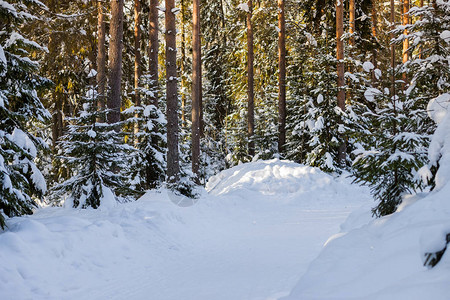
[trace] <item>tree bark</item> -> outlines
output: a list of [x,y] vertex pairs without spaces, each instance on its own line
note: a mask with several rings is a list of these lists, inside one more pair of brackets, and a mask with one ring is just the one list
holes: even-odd
[[336,27],[337,59],[337,64],[338,86],[338,95],[337,102],[338,106],[343,110],[345,109],[345,93],[344,88],[345,84],[344,71],[344,45],[342,40],[343,30],[343,5],[342,0],[337,0],[336,5]]
[[180,170],[179,164],[178,141],[178,104],[177,73],[177,68],[176,61],[177,57],[176,44],[176,33],[175,0],[165,0],[165,26],[166,30],[165,34],[166,46],[166,76],[167,118],[167,145],[168,149],[167,154],[167,182],[170,184],[178,183]]
[[159,77],[158,68],[159,41],[158,39],[159,29],[159,23],[158,13],[159,0],[150,0],[149,27],[150,25],[149,34],[149,71],[152,81],[150,85],[151,89],[153,93],[153,97],[150,97],[150,103],[153,105],[158,106],[158,91],[159,87],[158,82]]
[[[403,32],[405,38],[403,41],[403,50],[402,55],[403,53],[402,60],[403,64],[405,64],[409,59],[408,51],[409,45],[409,41],[406,37],[409,31],[405,28]],[[403,0],[403,8],[402,25],[406,27],[409,23],[409,11],[410,1],[408,0]],[[403,85],[403,89],[405,89],[407,84],[407,75],[405,71],[402,75],[402,78],[404,82]]]
[[[135,17],[134,32],[134,51],[135,57],[134,80],[135,96],[135,106],[137,107],[141,106],[140,92],[139,92],[141,72],[141,50],[140,52],[141,44],[141,4],[140,0],[135,0],[134,13]],[[137,136],[139,132],[139,122],[135,121],[134,128],[135,144],[137,144],[138,140]],[[136,114],[136,120],[137,120],[140,115]]]
[[[419,45],[419,59],[422,59],[423,55],[422,54],[422,45]],[[424,5],[424,0],[420,0],[419,5],[419,7],[423,7]]]
[[255,127],[254,118],[254,68],[253,63],[254,63],[253,28],[252,20],[253,10],[253,0],[248,0],[248,6],[249,10],[247,13],[247,44],[248,50],[247,57],[248,87],[247,86],[248,99],[248,154],[253,157],[255,154],[254,131]]
[[285,0],[278,0],[278,14],[279,36],[278,43],[279,65],[279,77],[278,83],[279,87],[278,104],[278,112],[279,116],[278,129],[278,150],[280,154],[284,151],[284,147],[286,140],[286,39],[285,16]]
[[[374,43],[377,43],[378,39],[377,40],[378,34],[378,29],[377,31],[378,23],[378,16],[377,5],[376,0],[372,0],[371,16],[372,24],[372,35],[374,39]],[[377,79],[375,73],[375,71],[378,67],[378,51],[376,45],[375,45],[372,50],[372,64],[374,65],[374,69],[371,72],[371,78],[374,85],[376,86],[378,80]]]
[[96,77],[97,85],[97,91],[98,95],[97,106],[100,111],[104,111],[106,106],[105,99],[106,75],[106,51],[105,40],[106,34],[105,17],[103,9],[103,1],[97,1],[98,15],[98,32],[97,55],[96,61],[97,67],[97,73]]
[[[107,102],[107,107],[109,111],[107,117],[107,121],[111,124],[120,122],[121,92],[122,65],[123,27],[123,0],[111,0],[110,41],[109,51],[110,83],[110,96]],[[115,129],[119,131],[119,128]]]
[[200,26],[200,0],[193,0],[193,38],[192,42],[193,52],[193,60],[192,83],[192,137],[191,135],[192,143],[192,170],[196,177],[195,179],[197,184],[199,184],[199,167],[200,145],[200,125],[201,103],[202,86],[201,85],[201,49]]
[[391,96],[394,97],[396,93],[395,88],[395,46],[392,42],[395,36],[394,35],[393,31],[395,28],[395,2],[396,1],[392,0],[390,2],[390,15],[391,31],[390,35],[391,41],[391,72],[392,70],[391,79]]
[[[185,24],[186,14],[186,9],[185,0],[181,0],[181,14],[182,18],[181,23],[181,75],[181,86],[184,87],[187,85],[186,80],[186,28]],[[181,124],[183,128],[186,126],[186,93],[182,91],[181,100]]]
[[[338,77],[337,88],[338,86],[337,103],[338,107],[345,112],[345,92],[344,88],[345,84],[344,69],[344,45],[342,40],[343,30],[343,0],[336,0],[336,39],[337,45],[336,49],[337,53],[337,73]],[[346,147],[345,142],[340,145],[338,152],[338,159],[341,166],[345,165],[346,153]]]
[[349,41],[351,46],[355,46],[355,39],[354,35],[356,31],[355,12],[355,0],[350,0],[349,3],[349,32],[351,36]]

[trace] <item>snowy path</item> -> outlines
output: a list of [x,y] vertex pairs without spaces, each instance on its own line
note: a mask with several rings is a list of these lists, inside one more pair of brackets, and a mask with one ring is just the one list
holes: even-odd
[[[273,299],[287,294],[297,281],[310,262],[318,253],[329,236],[339,231],[339,225],[343,221],[349,210],[310,211],[291,209],[287,211],[276,212],[276,219],[271,211],[255,211],[252,217],[244,222],[240,220],[229,221],[225,220],[210,224],[213,228],[206,228],[198,233],[196,244],[171,253],[164,259],[166,263],[150,274],[136,274],[138,278],[148,276],[148,283],[134,291],[133,299],[145,299],[150,294],[156,299],[166,300],[189,299],[213,299],[217,300],[242,299],[252,300],[263,299]],[[124,299],[118,294],[111,299]],[[224,231],[225,227],[233,230]],[[129,283],[124,283],[125,289]]]
[[275,300],[287,295],[330,236],[338,232],[347,215],[369,199],[360,190],[345,183],[335,181],[327,175],[289,162],[272,161],[268,163],[253,163],[248,166],[238,167],[218,178],[211,195],[204,195],[196,205],[186,208],[177,207],[170,202],[167,192],[148,194],[136,202],[98,211],[86,210],[43,209],[30,217],[11,220],[10,231],[0,234],[0,261],[6,262],[0,266],[0,299],[106,299],[199,300]]

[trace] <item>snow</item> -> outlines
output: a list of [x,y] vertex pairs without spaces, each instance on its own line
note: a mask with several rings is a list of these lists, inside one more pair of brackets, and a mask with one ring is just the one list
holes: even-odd
[[429,166],[435,166],[440,165],[435,179],[436,186],[435,189],[439,190],[445,186],[450,180],[450,116],[447,112],[450,101],[450,94],[445,93],[430,101],[427,108],[429,116],[435,121],[438,126],[432,138],[428,151],[428,156],[430,161]]
[[21,130],[17,128],[16,127],[11,135],[10,140],[12,141],[18,146],[22,149],[27,152],[34,158],[35,158],[37,154],[37,150],[33,142],[27,135],[26,133]]
[[375,97],[382,94],[382,92],[375,88],[367,88],[367,89],[364,93],[364,97],[365,97],[367,101],[373,102],[375,101]]
[[91,129],[87,132],[87,133],[89,137],[93,138],[94,139],[97,135],[95,131]]
[[427,109],[428,114],[430,118],[436,122],[438,124],[443,120],[447,113],[448,104],[450,103],[450,94],[446,93],[445,93],[433,99],[429,102]]
[[371,62],[367,61],[362,64],[364,65],[362,65],[365,72],[371,72],[371,70],[373,70],[375,68],[373,64]]
[[249,13],[249,7],[247,3],[244,3],[240,4],[236,7],[239,9],[248,13]]
[[423,266],[424,253],[440,250],[445,246],[445,234],[450,232],[450,205],[448,198],[450,191],[450,185],[448,184],[441,190],[425,195],[415,195],[406,200],[395,214],[378,219],[371,219],[368,208],[353,212],[343,225],[339,236],[329,241],[316,260],[311,263],[308,270],[300,280],[290,296],[282,300],[307,299],[394,299],[417,300],[427,299],[440,300],[448,299],[450,288],[448,284],[450,277],[450,254],[446,252],[441,261],[435,268],[429,270]]
[[5,68],[7,66],[7,62],[5,54],[3,49],[1,45],[0,46],[0,63],[4,65]]
[[448,43],[450,43],[450,32],[449,30],[445,30],[441,32],[440,37],[440,38],[444,40]]
[[34,215],[6,220],[9,228],[0,235],[0,299],[146,299],[169,300],[224,300],[237,299],[250,300],[277,299],[287,295],[330,236],[339,231],[339,226],[351,212],[366,203],[372,203],[367,190],[350,184],[345,177],[335,178],[317,169],[286,161],[272,160],[243,164],[222,172],[212,178],[196,204],[189,207],[180,207],[171,202],[173,195],[165,189],[149,192],[137,201],[112,206],[102,205],[100,209],[45,208],[37,210]]

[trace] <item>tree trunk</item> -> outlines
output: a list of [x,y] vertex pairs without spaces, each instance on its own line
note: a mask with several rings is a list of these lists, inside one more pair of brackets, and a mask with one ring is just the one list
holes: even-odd
[[[183,88],[187,85],[186,80],[186,28],[185,24],[186,14],[186,9],[185,0],[181,0],[181,14],[182,18],[181,23],[181,75],[181,85]],[[181,100],[181,124],[183,128],[186,126],[186,93],[182,91]]]
[[248,115],[248,140],[249,138],[248,147],[248,154],[253,157],[255,154],[254,132],[255,127],[254,120],[254,68],[253,63],[254,59],[253,38],[253,29],[252,20],[253,8],[253,4],[252,0],[248,0],[248,6],[249,10],[247,14],[247,32],[248,62],[247,66],[248,78]]
[[285,22],[285,0],[278,0],[278,13],[279,37],[278,41],[279,61],[279,79],[278,86],[279,84],[278,107],[279,118],[278,131],[278,149],[279,153],[283,152],[286,139],[286,42],[285,38],[286,33]]
[[[423,44],[419,45],[419,59],[422,59],[423,58],[422,51],[422,45]],[[424,0],[420,0],[419,5],[419,7],[423,7],[424,5]]]
[[[405,28],[403,32],[405,38],[403,41],[403,52],[402,61],[404,65],[408,60],[409,58],[408,51],[409,45],[409,41],[406,37],[409,31]],[[402,25],[406,27],[409,23],[409,11],[410,1],[408,0],[403,0],[403,8]],[[403,89],[405,89],[407,84],[407,75],[405,71],[402,75],[402,78],[404,82],[403,85]]]
[[199,167],[200,145],[200,131],[201,97],[202,92],[201,79],[201,49],[200,26],[200,0],[193,0],[193,38],[192,42],[193,52],[192,87],[192,137],[191,135],[192,143],[192,170],[196,177],[196,183],[200,184],[199,177]]
[[158,12],[159,0],[150,0],[149,27],[150,25],[149,36],[149,71],[152,81],[150,85],[151,89],[154,94],[150,99],[150,103],[158,107],[158,91],[159,87],[158,82],[159,77],[158,68],[159,41],[158,39],[159,29],[159,23]]
[[[141,106],[140,92],[139,92],[141,72],[141,50],[140,52],[141,44],[141,28],[140,30],[141,22],[141,5],[140,0],[135,0],[134,15],[135,13],[134,35],[135,41],[134,49],[135,59],[134,79],[135,97],[135,106],[137,107]],[[135,140],[135,144],[139,143],[138,142],[137,134],[139,133],[139,122],[135,121],[134,130]],[[136,113],[136,120],[138,119],[139,115]]]
[[105,19],[103,8],[104,10],[102,1],[97,1],[98,13],[98,33],[97,56],[96,60],[97,68],[97,73],[96,77],[97,85],[97,91],[98,95],[97,106],[100,111],[104,111],[106,105],[105,101],[105,97],[106,75],[106,49],[105,42],[106,32]]
[[[342,40],[343,30],[343,4],[342,0],[336,0],[336,24],[337,60],[337,70],[338,80],[337,85],[338,89],[337,100],[337,104],[340,109],[344,111],[345,109],[345,92],[344,88],[345,84],[344,69],[344,45]],[[338,157],[339,163],[342,167],[345,163],[346,155],[346,146],[344,142],[339,148],[338,153]]]
[[395,28],[395,2],[396,1],[392,0],[390,2],[390,15],[391,31],[390,35],[391,41],[391,72],[392,70],[391,79],[391,96],[394,97],[396,93],[395,88],[395,46],[392,42],[395,36],[394,35],[393,31]]
[[[378,39],[378,34],[377,30],[378,24],[378,16],[377,5],[376,0],[372,0],[371,16],[372,24],[372,35],[374,39],[374,43],[377,43]],[[375,45],[372,50],[372,64],[374,65],[374,69],[371,71],[371,75],[372,83],[376,86],[378,80],[377,79],[375,74],[375,70],[378,68],[378,63],[377,59],[378,55],[378,51],[376,45]]]
[[[120,122],[121,93],[122,63],[123,17],[123,0],[111,0],[110,40],[109,53],[110,81],[110,96],[108,99],[107,107],[109,111],[107,117],[107,121],[111,124]],[[115,129],[119,131],[119,128]]]
[[177,68],[176,61],[177,57],[176,44],[176,33],[175,0],[165,0],[165,26],[166,30],[165,34],[166,46],[166,74],[167,114],[167,145],[168,149],[167,156],[167,180],[169,184],[174,184],[178,182],[180,169],[179,164],[178,141],[178,105],[177,74]]
[[355,39],[354,35],[356,31],[355,12],[355,0],[350,0],[349,3],[349,32],[351,36],[349,41],[351,46],[355,46]]

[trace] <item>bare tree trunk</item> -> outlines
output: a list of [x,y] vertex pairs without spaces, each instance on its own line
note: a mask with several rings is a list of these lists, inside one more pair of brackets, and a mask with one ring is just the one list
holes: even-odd
[[286,44],[285,11],[285,0],[278,0],[278,13],[279,37],[278,41],[279,61],[279,78],[278,83],[279,87],[278,104],[278,112],[279,116],[278,129],[278,150],[280,154],[284,151],[284,147],[286,140]]
[[[337,104],[344,112],[345,108],[345,92],[344,88],[345,84],[344,69],[344,45],[342,40],[343,32],[343,0],[336,0],[336,24],[337,60],[337,69],[338,81],[337,85],[338,87]],[[343,166],[345,164],[346,154],[346,146],[344,142],[339,148],[338,155],[339,164]]]
[[[141,72],[141,50],[140,52],[141,44],[141,5],[140,0],[135,0],[134,14],[135,14],[134,34],[135,42],[134,48],[135,60],[134,76],[135,76],[134,80],[135,96],[135,107],[141,106],[140,92],[139,92]],[[137,144],[138,140],[137,136],[139,132],[139,123],[136,121],[134,125],[135,144]],[[139,115],[136,113],[136,120],[138,119]]]
[[394,97],[396,93],[395,88],[395,46],[392,42],[395,36],[394,35],[393,31],[395,28],[395,2],[396,1],[392,0],[390,2],[390,13],[391,31],[390,35],[391,41],[391,67],[392,71],[391,78],[391,96]]
[[345,93],[344,88],[345,84],[344,71],[344,45],[342,40],[343,32],[343,4],[341,0],[337,0],[336,7],[336,24],[337,60],[338,87],[338,95],[337,102],[338,106],[343,110],[345,109]]
[[[376,42],[377,42],[378,32],[377,33],[378,21],[378,16],[377,5],[376,0],[372,0],[371,16],[372,24],[372,36],[374,37],[375,41]],[[374,65],[374,69],[371,72],[371,76],[372,82],[375,86],[377,82],[378,81],[375,74],[375,71],[378,67],[378,60],[377,62],[378,52],[377,47],[374,47],[372,51],[372,64]]]
[[[181,13],[182,17],[181,24],[181,86],[184,87],[187,85],[186,80],[186,27],[185,29],[186,9],[185,0],[181,0]],[[185,92],[182,92],[181,99],[181,124],[183,128],[186,126],[186,96]]]
[[199,167],[200,145],[200,119],[202,86],[201,85],[201,50],[200,27],[200,0],[193,0],[193,38],[192,42],[193,52],[193,60],[192,83],[192,137],[191,135],[192,143],[192,170],[196,177],[196,183],[200,184],[199,177]]
[[[410,1],[408,0],[403,0],[403,8],[402,25],[406,27],[409,23],[409,11]],[[405,37],[405,38],[403,42],[403,53],[402,61],[404,65],[408,60],[409,58],[408,51],[409,45],[409,41],[406,37],[408,34],[408,30],[405,28],[403,33]],[[403,89],[405,89],[407,84],[407,75],[405,71],[402,75],[402,78],[404,82],[403,85]]]
[[158,16],[158,12],[159,0],[150,0],[149,27],[150,25],[149,36],[149,72],[151,77],[152,83],[151,82],[152,92],[155,94],[150,98],[150,103],[158,107],[158,87],[159,89],[158,80],[159,76],[158,71],[158,64],[159,44],[158,35],[159,31]]
[[53,150],[54,150],[59,140],[59,139],[63,134],[63,126],[64,128],[63,119],[63,113],[62,109],[63,105],[63,101],[61,97],[60,92],[56,91],[53,91],[53,96],[52,94],[53,102],[55,105],[54,112],[52,116],[52,146]]
[[[423,56],[422,51],[422,45],[419,45],[419,59],[422,59]],[[419,7],[423,7],[424,5],[424,0],[420,0],[419,5]]]
[[248,0],[248,7],[249,9],[247,15],[247,31],[248,63],[247,67],[248,77],[248,136],[249,140],[248,145],[248,154],[253,157],[255,154],[254,132],[255,128],[254,117],[254,68],[253,64],[254,60],[253,35],[252,15],[253,13],[253,4],[252,0]]
[[106,73],[106,50],[105,41],[106,33],[105,18],[103,8],[104,10],[102,1],[97,1],[98,13],[98,33],[97,56],[96,60],[97,68],[97,73],[96,77],[97,85],[97,91],[98,95],[97,106],[100,111],[104,111],[106,106],[105,99]]
[[[123,16],[123,0],[111,0],[110,40],[109,53],[110,81],[110,96],[107,102],[107,107],[109,111],[107,117],[107,121],[111,124],[120,122],[121,92],[122,64]],[[115,129],[119,131],[119,128]]]
[[355,39],[354,35],[356,31],[355,12],[355,0],[350,0],[349,3],[349,32],[351,35],[350,39],[349,41],[351,46],[355,46]]
[[177,73],[177,68],[176,61],[177,57],[176,44],[176,35],[175,0],[165,0],[165,26],[166,30],[165,34],[166,46],[166,77],[167,111],[167,145],[168,149],[167,156],[167,180],[169,184],[174,184],[178,182],[180,172],[178,146],[178,104]]

